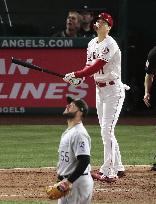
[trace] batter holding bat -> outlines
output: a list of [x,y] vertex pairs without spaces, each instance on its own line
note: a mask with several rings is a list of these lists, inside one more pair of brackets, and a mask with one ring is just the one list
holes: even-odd
[[[54,76],[56,76],[62,78],[66,77],[64,75],[48,69],[46,68],[41,67],[37,65],[24,61],[23,60],[12,57],[11,60],[12,63],[20,65],[24,67],[25,68],[27,68],[41,72],[42,72],[53,75]],[[75,86],[77,86],[83,82],[83,79],[81,78],[72,78],[68,80],[69,83]]]
[[[114,133],[116,124],[118,120],[123,104],[125,97],[125,89],[127,90],[131,88],[121,82],[121,53],[119,47],[117,43],[109,34],[110,31],[113,25],[113,20],[110,14],[106,13],[100,13],[94,26],[97,36],[89,42],[87,52],[87,59],[86,66],[75,72],[69,73],[64,76],[64,81],[71,83],[71,81],[77,78],[83,79],[84,77],[94,76],[95,83],[96,87],[96,105],[99,122],[101,129],[101,134],[104,147],[104,162],[101,166],[100,170],[96,173],[92,173],[92,178],[105,182],[111,182],[115,181],[119,177],[125,176],[125,169],[123,165],[121,160],[121,156],[118,143]],[[80,83],[83,81],[82,79]]]

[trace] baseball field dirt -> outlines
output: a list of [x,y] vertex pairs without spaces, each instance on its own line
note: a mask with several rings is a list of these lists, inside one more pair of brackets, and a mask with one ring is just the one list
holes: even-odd
[[[102,203],[141,204],[156,204],[156,171],[151,171],[151,166],[126,166],[126,176],[117,180],[115,183],[104,183],[97,181],[95,181],[93,196],[93,202]],[[0,200],[12,200],[49,201],[45,192],[45,187],[54,184],[56,181],[56,168],[28,168],[26,169],[0,169]],[[48,116],[43,117],[17,116],[1,116],[0,124],[8,125],[11,124],[58,124],[65,123],[60,118]],[[122,125],[155,125],[156,118],[137,118],[131,117],[133,118],[120,118],[118,123]],[[86,122],[88,124],[98,124],[97,118],[96,117],[92,118],[88,118]],[[98,168],[93,168],[94,171]]]
[[[126,176],[117,180],[117,181],[113,183],[109,183],[97,181],[95,181],[93,196],[93,202],[104,203],[125,203],[123,204],[131,203],[142,204],[140,203],[148,204],[152,204],[156,203],[156,171],[151,171],[149,166],[126,166]],[[45,201],[49,201],[45,192],[45,188],[49,185],[53,185],[56,181],[57,177],[55,168],[26,168],[22,169],[0,169],[0,200],[10,200]]]
[[[20,115],[0,115],[0,125],[26,124],[35,125],[41,125],[39,124],[45,125],[43,124],[49,125],[53,125],[57,124],[61,125],[62,124],[66,124],[66,120],[62,117],[60,117],[60,115]],[[119,117],[118,124],[123,125],[156,125],[156,118],[155,116],[153,117],[146,116],[142,117],[131,117],[127,116],[125,117]],[[97,116],[90,116],[85,119],[84,124],[99,124]]]

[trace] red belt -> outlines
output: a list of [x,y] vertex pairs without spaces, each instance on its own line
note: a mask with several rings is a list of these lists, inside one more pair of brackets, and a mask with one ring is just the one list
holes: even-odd
[[96,82],[96,85],[99,87],[104,87],[108,85],[114,85],[116,83],[113,81],[109,81],[111,82]]

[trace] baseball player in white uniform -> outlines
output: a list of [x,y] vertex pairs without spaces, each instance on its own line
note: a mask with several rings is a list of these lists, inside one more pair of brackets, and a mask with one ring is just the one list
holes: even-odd
[[63,80],[76,86],[81,84],[86,76],[94,76],[96,87],[96,105],[99,122],[101,129],[101,134],[104,146],[104,162],[98,172],[92,174],[93,179],[96,179],[102,181],[111,182],[116,180],[116,178],[121,177],[125,175],[125,169],[123,165],[121,160],[121,156],[118,143],[115,136],[114,132],[115,126],[118,120],[119,115],[121,111],[125,96],[125,89],[129,89],[129,87],[121,82],[121,53],[117,42],[108,34],[113,25],[113,20],[111,16],[107,13],[101,13],[98,18],[94,26],[97,33],[97,37],[96,37],[89,42],[87,52],[87,61],[86,66],[78,71],[66,74]]
[[89,170],[91,170],[90,161],[91,139],[89,135],[82,122],[82,120],[86,115],[88,111],[88,107],[85,101],[80,99],[73,99],[68,96],[68,104],[63,114],[67,119],[68,127],[62,135],[61,138],[59,148],[59,158],[57,174],[58,174],[58,179],[61,180],[64,186],[72,186],[70,193],[58,200],[58,204],[90,204],[91,202],[93,187],[93,180]]

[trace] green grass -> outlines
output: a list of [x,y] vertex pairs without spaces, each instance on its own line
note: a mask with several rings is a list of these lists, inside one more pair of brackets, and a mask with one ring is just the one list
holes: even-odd
[[141,165],[154,163],[152,162],[154,161],[154,157],[156,154],[156,128],[153,126],[122,126],[118,128],[117,129],[117,137],[119,141],[120,145],[120,150],[123,157],[122,161],[123,159],[124,164],[132,164],[136,165],[141,164]]
[[[35,167],[39,167],[56,166],[58,157],[58,147],[60,139],[61,134],[66,128],[66,126],[54,125],[13,125],[11,126],[0,126],[0,168]],[[116,128],[116,135],[120,148],[123,163],[131,165],[138,164],[146,164],[148,165],[154,163],[154,156],[156,153],[156,128],[153,126],[126,126],[118,125]],[[86,127],[92,139],[91,162],[92,166],[98,166],[102,164],[103,160],[103,146],[100,134],[99,126],[95,125],[88,125]],[[57,202],[39,201],[5,201],[1,200],[0,204],[57,204]],[[122,204],[129,204],[127,203],[119,203]],[[97,203],[91,203],[94,204],[99,204]]]
[[[156,153],[156,128],[153,126],[117,126],[116,129],[116,137],[118,141],[120,148],[123,163],[129,165],[143,165],[147,164],[148,165],[152,163],[153,163],[154,157]],[[100,131],[98,126],[95,126],[91,129],[89,125],[88,131],[92,137],[92,157],[93,165],[98,165],[102,163],[103,161],[103,147],[100,135]]]
[[[65,130],[66,126],[54,125],[13,125],[11,126],[0,126],[0,168],[28,167],[35,167],[56,166],[58,157],[57,154],[60,137],[62,132]],[[132,165],[137,164],[149,164],[153,163],[153,159],[156,152],[156,130],[154,126],[116,126],[116,136],[119,143],[120,149],[122,156],[123,163]],[[92,157],[91,164],[95,166],[102,164],[103,160],[103,146],[100,134],[99,126],[95,125],[88,125],[86,127],[92,139],[92,149],[91,154]]]

